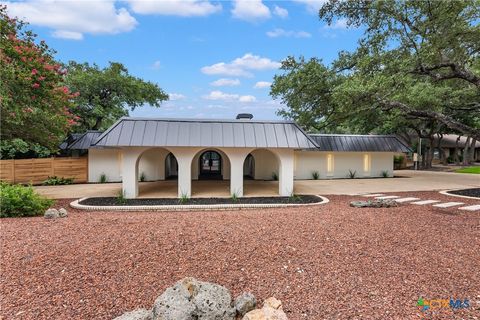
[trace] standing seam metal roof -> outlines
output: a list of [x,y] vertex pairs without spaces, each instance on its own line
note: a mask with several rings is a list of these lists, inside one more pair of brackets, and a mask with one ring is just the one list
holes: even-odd
[[95,142],[102,133],[103,132],[97,131],[87,131],[79,137],[75,139],[75,141],[68,145],[66,149],[76,150],[80,150],[89,149],[91,145]]
[[176,146],[187,147],[252,147],[259,148],[263,147],[280,148],[308,149],[317,147],[313,139],[306,134],[295,122],[287,121],[234,120],[196,119],[160,119],[123,117],[99,137],[93,145],[100,147],[145,146],[151,147],[158,146],[172,147]]
[[411,152],[410,148],[403,143],[402,141],[395,136],[391,135],[351,135],[329,134],[308,134],[316,143],[321,151],[353,152]]

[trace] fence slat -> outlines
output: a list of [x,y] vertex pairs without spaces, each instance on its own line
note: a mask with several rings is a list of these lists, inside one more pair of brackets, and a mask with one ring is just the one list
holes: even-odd
[[54,158],[32,159],[4,160],[0,160],[0,180],[15,183],[25,183],[40,184],[50,176],[56,176],[66,178],[73,178],[75,183],[84,183],[88,181],[88,157],[73,158],[67,157],[69,158]]

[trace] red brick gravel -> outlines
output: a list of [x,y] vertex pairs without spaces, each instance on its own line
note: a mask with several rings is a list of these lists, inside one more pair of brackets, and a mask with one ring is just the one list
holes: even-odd
[[[70,210],[70,216],[64,219],[46,220],[41,217],[1,219],[1,257],[0,298],[2,319],[110,319],[132,309],[151,306],[156,298],[164,289],[183,277],[190,276],[224,285],[235,295],[250,290],[261,300],[273,295],[281,300],[289,319],[422,319],[426,314],[428,319],[480,319],[480,213],[413,205],[403,205],[397,208],[363,209],[349,207],[348,202],[362,197],[330,196],[330,204],[303,208],[207,212],[89,212]],[[440,310],[423,313],[415,304],[420,296],[429,299],[468,298],[473,306],[462,311]],[[421,198],[476,203],[480,201],[443,196],[437,193],[417,192],[409,195]],[[70,201],[62,200],[57,205],[64,205]]]

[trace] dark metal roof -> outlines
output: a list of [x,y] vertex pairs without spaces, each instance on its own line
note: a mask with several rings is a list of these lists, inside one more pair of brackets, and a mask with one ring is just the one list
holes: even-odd
[[395,136],[391,135],[352,135],[330,134],[308,134],[316,142],[319,150],[324,151],[351,152],[411,152],[410,148],[407,146],[399,139]]
[[84,133],[83,133],[67,146],[66,149],[75,150],[80,150],[89,149],[91,145],[95,142],[102,133],[103,132],[97,131],[88,131]]
[[196,119],[160,119],[123,117],[99,137],[94,146],[105,147],[138,146],[161,146],[172,147],[176,146],[189,147],[265,147],[302,149],[315,148],[316,144],[295,122],[287,121],[236,120]]

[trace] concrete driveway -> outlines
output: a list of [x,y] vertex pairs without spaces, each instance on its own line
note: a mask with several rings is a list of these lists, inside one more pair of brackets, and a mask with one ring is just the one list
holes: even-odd
[[[409,170],[395,171],[395,178],[355,179],[317,180],[301,180],[295,181],[295,194],[315,194],[326,195],[330,194],[343,195],[351,195],[367,193],[377,193],[411,191],[425,191],[466,188],[480,187],[480,175],[445,172],[414,171]],[[117,196],[121,189],[121,183],[109,183],[105,184],[81,184],[61,186],[40,186],[34,187],[38,192],[48,197],[57,199],[66,198],[96,197],[103,196]],[[175,197],[177,188],[176,181],[161,181],[157,182],[148,182],[140,183],[140,197]],[[192,188],[194,197],[228,196],[229,181],[193,181]],[[278,188],[278,182],[270,181],[251,181],[245,180],[245,196],[271,196]]]

